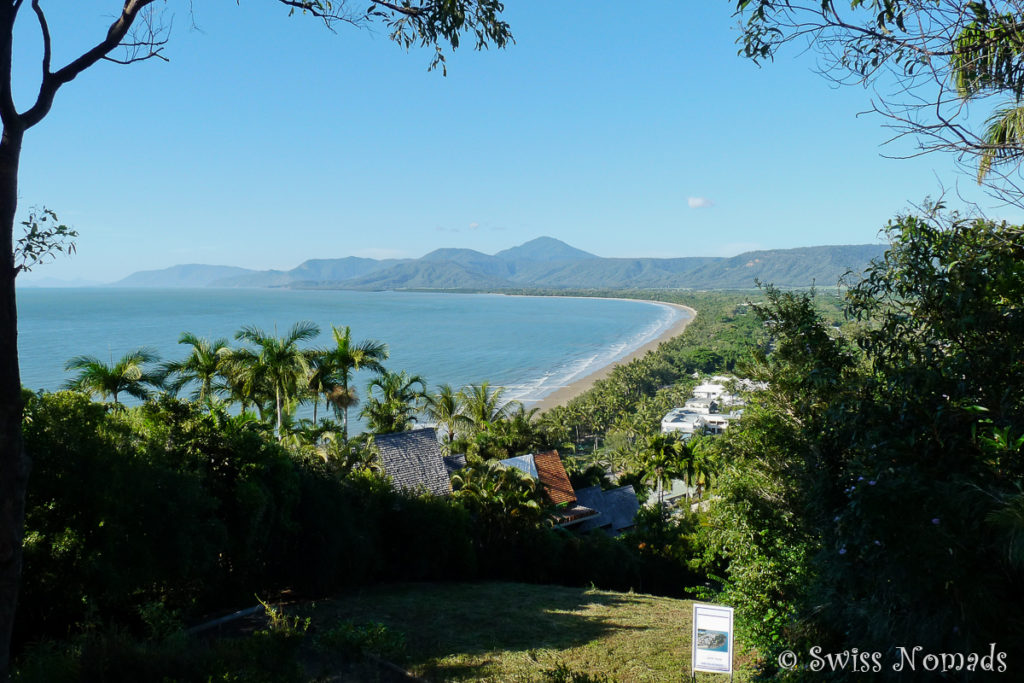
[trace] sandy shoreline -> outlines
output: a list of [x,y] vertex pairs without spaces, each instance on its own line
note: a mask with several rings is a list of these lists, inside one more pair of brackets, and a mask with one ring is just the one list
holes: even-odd
[[[528,408],[538,408],[543,412],[557,406],[566,404],[572,399],[590,389],[596,381],[608,377],[614,368],[622,364],[627,364],[637,358],[644,356],[649,351],[655,350],[661,343],[681,334],[687,326],[697,316],[697,311],[687,306],[659,301],[648,301],[656,304],[670,306],[687,312],[691,317],[677,320],[673,325],[657,338],[643,345],[624,357],[588,375],[558,389],[535,403],[526,404]],[[623,299],[630,301],[639,301],[636,299]]]

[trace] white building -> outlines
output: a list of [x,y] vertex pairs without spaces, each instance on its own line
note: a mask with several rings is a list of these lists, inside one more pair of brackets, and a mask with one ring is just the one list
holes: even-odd
[[685,402],[683,410],[690,412],[705,415],[717,411],[718,406],[714,400],[701,398],[691,398]]
[[665,415],[661,422],[661,433],[665,434],[672,433],[679,433],[685,436],[692,435],[699,425],[702,415],[689,411],[684,408],[676,408]]
[[720,398],[725,391],[725,389],[723,385],[715,383],[704,383],[697,386],[693,391],[694,398],[716,400]]

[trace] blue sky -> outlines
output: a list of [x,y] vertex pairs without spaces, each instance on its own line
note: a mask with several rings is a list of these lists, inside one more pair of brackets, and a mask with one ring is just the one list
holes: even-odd
[[[546,234],[601,256],[730,256],[750,249],[875,242],[887,219],[945,186],[988,205],[970,179],[956,174],[948,155],[896,161],[882,156],[910,151],[910,147],[880,147],[888,136],[879,118],[858,113],[868,108],[869,94],[858,87],[836,89],[814,72],[814,56],[791,49],[763,69],[737,56],[733,2],[559,3],[509,2],[506,13],[517,42],[506,50],[479,52],[463,47],[449,58],[448,77],[427,70],[429,51],[404,52],[379,31],[339,26],[337,34],[272,2],[195,3],[192,16],[187,3],[171,1],[165,18],[174,20],[166,63],[154,60],[125,67],[103,62],[60,91],[50,116],[26,135],[22,162],[19,216],[35,205],[47,205],[80,232],[77,255],[37,269],[27,277],[114,281],[132,272],[188,262],[289,269],[306,259],[343,256],[416,257],[443,245],[494,252]],[[80,2],[51,19],[57,66],[99,39],[120,2]],[[24,109],[36,90],[39,65],[37,31],[24,10],[15,55],[18,103]]]

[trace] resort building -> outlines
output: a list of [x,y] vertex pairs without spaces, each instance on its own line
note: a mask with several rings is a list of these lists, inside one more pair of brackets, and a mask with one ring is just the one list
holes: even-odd
[[715,400],[703,398],[691,398],[684,403],[684,410],[688,412],[705,415],[718,411],[718,404]]
[[725,391],[725,387],[721,384],[713,383],[703,383],[694,388],[693,393],[694,398],[716,400],[720,398]]
[[698,413],[689,411],[685,408],[675,408],[664,417],[661,422],[661,433],[665,434],[672,433],[679,433],[685,437],[692,436],[699,428],[699,424],[702,416]]

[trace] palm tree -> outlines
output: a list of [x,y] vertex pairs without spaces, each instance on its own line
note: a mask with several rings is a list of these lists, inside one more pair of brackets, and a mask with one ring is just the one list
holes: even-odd
[[389,353],[387,344],[373,340],[364,340],[354,344],[349,327],[339,328],[332,326],[335,347],[325,352],[324,363],[330,367],[330,384],[325,394],[342,422],[342,438],[347,441],[348,421],[348,409],[358,403],[358,396],[351,382],[356,371],[366,369],[380,373],[385,372],[382,362],[388,359]]
[[1010,163],[1019,164],[1024,155],[1024,107],[1010,106],[1004,108],[996,109],[987,121],[987,127],[982,137],[983,150],[980,156],[977,177],[978,183],[982,184],[994,166]]
[[519,405],[518,401],[501,402],[501,397],[505,390],[504,386],[492,388],[486,380],[479,385],[465,387],[462,392],[465,413],[472,423],[476,430],[481,430],[488,424],[507,418],[514,406]]
[[229,403],[239,403],[243,416],[250,403],[256,406],[260,421],[264,419],[266,400],[264,369],[259,365],[257,354],[249,349],[241,348],[239,349],[226,349],[221,364],[221,373],[224,378]]
[[222,338],[211,342],[206,339],[202,339],[189,332],[184,332],[179,339],[179,344],[187,344],[192,347],[188,356],[182,360],[166,362],[161,368],[165,376],[177,375],[167,386],[174,395],[191,382],[197,385],[191,395],[193,400],[201,402],[209,400],[216,393],[223,390],[224,386],[216,386],[215,382],[223,368],[223,362],[229,349],[227,340]]
[[423,378],[418,375],[409,375],[404,371],[397,373],[386,371],[369,382],[367,389],[369,397],[361,415],[368,420],[371,431],[380,434],[407,430],[415,421],[415,413],[419,411],[426,398],[426,386]]
[[319,401],[322,394],[326,395],[334,386],[330,378],[333,368],[327,357],[327,350],[312,350],[308,352],[309,366],[309,373],[306,379],[306,387],[313,401],[313,425],[315,426],[317,422]]
[[446,431],[444,443],[450,448],[457,434],[467,428],[472,426],[472,421],[464,412],[463,394],[454,390],[449,384],[442,384],[437,388],[437,392],[428,398],[424,411],[428,419],[443,427]]
[[644,480],[648,481],[657,486],[659,497],[659,510],[664,510],[664,488],[671,483],[672,478],[679,476],[685,471],[685,465],[681,460],[687,450],[684,444],[675,436],[671,434],[656,434],[646,438],[643,458]]
[[235,336],[237,340],[249,342],[259,348],[251,357],[253,365],[252,377],[261,377],[268,391],[273,393],[276,418],[276,432],[281,439],[283,405],[286,400],[296,395],[299,389],[300,383],[308,374],[310,362],[310,352],[299,348],[298,343],[314,338],[320,333],[320,328],[311,321],[296,322],[285,337],[272,336],[253,326],[243,327]]
[[156,353],[150,349],[143,348],[127,353],[115,364],[107,364],[93,356],[77,356],[66,362],[65,371],[78,371],[77,377],[65,383],[66,388],[85,392],[91,395],[98,395],[104,400],[111,396],[115,404],[119,404],[118,395],[123,392],[142,400],[148,399],[152,393],[146,386],[159,387],[161,382],[159,373],[149,371],[145,365],[155,363],[159,360]]

